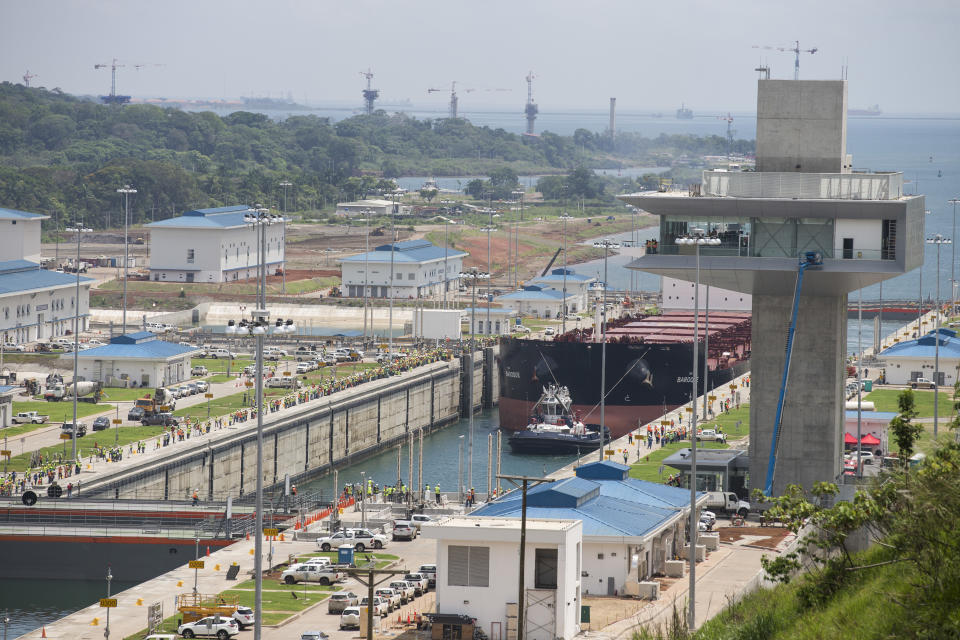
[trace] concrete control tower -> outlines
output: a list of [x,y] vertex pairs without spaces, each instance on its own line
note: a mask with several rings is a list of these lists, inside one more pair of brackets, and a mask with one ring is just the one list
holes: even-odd
[[[846,151],[847,89],[845,81],[758,80],[756,172],[704,170],[701,184],[680,192],[648,192],[618,196],[622,201],[660,216],[659,252],[636,259],[627,267],[689,281],[695,281],[695,247],[676,240],[701,232],[720,240],[719,245],[701,245],[700,283],[752,294],[750,487],[763,489],[767,471],[800,256],[811,250],[822,255],[823,265],[804,274],[779,442],[773,495],[782,494],[787,484],[798,483],[809,489],[815,481],[835,481],[842,471],[847,293],[920,267],[924,256],[924,196],[904,196],[902,172],[855,172]],[[710,359],[723,357],[711,348]]]

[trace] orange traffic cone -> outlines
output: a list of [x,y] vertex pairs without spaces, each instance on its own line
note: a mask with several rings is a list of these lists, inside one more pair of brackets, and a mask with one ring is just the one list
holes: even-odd
[[250,540],[250,536],[249,533],[250,532],[246,533],[245,540],[249,541]]
[[47,636],[45,630],[45,626],[43,626],[42,629],[42,633],[41,638],[47,638]]
[[400,614],[398,614],[398,616],[397,625],[402,624],[402,619]]
[[285,541],[285,538],[283,533],[281,533],[280,536],[280,541]]
[[408,614],[406,624],[409,625],[411,624],[411,617],[409,613]]
[[211,547],[207,546],[206,551],[206,556],[210,557],[210,548]]

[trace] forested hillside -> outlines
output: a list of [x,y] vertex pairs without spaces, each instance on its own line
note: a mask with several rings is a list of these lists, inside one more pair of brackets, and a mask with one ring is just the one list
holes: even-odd
[[[190,208],[260,202],[276,206],[282,196],[278,183],[286,179],[295,184],[288,199],[291,210],[313,210],[331,206],[338,199],[361,197],[388,186],[380,180],[403,175],[486,175],[506,165],[517,172],[567,173],[574,168],[669,160],[681,154],[723,153],[728,143],[722,137],[662,136],[654,140],[626,134],[613,145],[607,137],[582,130],[567,138],[546,132],[538,137],[521,136],[457,119],[420,120],[401,114],[390,115],[381,111],[336,122],[313,115],[295,115],[279,122],[259,113],[238,112],[222,117],[210,112],[190,112],[147,105],[107,106],[54,91],[4,83],[0,85],[0,206],[61,215],[65,219],[80,215],[88,226],[101,227],[120,210],[116,188],[129,183],[140,191],[131,201],[131,217],[134,223],[170,217]],[[737,141],[737,149],[750,151],[753,142]]]

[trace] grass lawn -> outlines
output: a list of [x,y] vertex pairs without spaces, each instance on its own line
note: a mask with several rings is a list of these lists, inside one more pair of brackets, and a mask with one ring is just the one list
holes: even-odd
[[[289,590],[279,591],[270,591],[264,590],[262,593],[263,611],[298,612],[316,603],[315,598],[305,603],[301,598],[294,598]],[[222,592],[222,596],[239,596],[239,604],[243,606],[254,607],[255,590],[229,590]]]
[[236,377],[234,374],[228,375],[224,373],[222,374],[218,374],[212,375],[204,379],[210,384],[215,384],[225,382],[232,380]]
[[[252,281],[248,283],[233,282],[227,283],[193,283],[138,281],[130,280],[127,284],[128,291],[143,293],[168,292],[178,292],[182,289],[187,294],[221,293],[250,294],[256,293],[256,284]],[[286,285],[286,293],[293,294],[313,292],[328,287],[340,284],[340,277],[331,276],[288,281]],[[108,291],[120,291],[124,288],[121,280],[111,280],[98,286],[97,290]],[[270,283],[267,288],[267,295],[281,295],[283,287],[281,283]]]
[[153,389],[133,388],[105,388],[103,395],[103,399],[112,402],[132,402],[148,393],[153,394]]
[[[13,402],[12,410],[14,414],[27,411],[36,411],[43,415],[48,415],[50,423],[68,421],[73,421],[73,400],[55,402],[37,401]],[[77,402],[77,418],[83,418],[87,416],[115,409],[115,405],[105,404],[95,404],[84,402]]]
[[[632,463],[629,475],[633,478],[655,482],[660,482],[677,471],[670,467],[664,467],[661,475],[660,469],[664,459],[678,450],[690,447],[690,441],[682,441],[677,443],[668,444],[660,449],[650,450],[649,455],[645,446],[641,448],[641,461]],[[723,449],[729,447],[725,444],[710,442],[700,442],[697,448]],[[630,451],[632,459],[635,453],[635,449]],[[619,461],[617,455],[612,458]]]
[[[289,591],[293,590],[298,591],[302,591],[306,585],[307,591],[315,591],[328,593],[332,592],[339,591],[340,587],[331,585],[327,586],[311,583],[301,583],[289,585],[281,581],[268,579],[264,578],[263,587],[264,591]],[[255,589],[255,581],[251,579],[232,587],[232,590],[246,591]]]
[[[223,373],[227,371],[228,360],[221,358],[191,358],[191,367],[200,366],[204,366],[212,373]],[[244,367],[254,364],[253,359],[234,359],[230,367],[230,371],[234,374],[237,372],[242,371]],[[234,349],[230,351],[237,353]]]
[[[87,458],[92,452],[94,443],[104,446],[113,447],[117,436],[119,445],[123,446],[143,439],[155,437],[163,431],[163,427],[155,426],[133,426],[116,429],[112,428],[108,432],[104,431],[94,433],[89,428],[86,436],[77,439],[78,452],[82,458]],[[65,440],[60,444],[43,448],[39,450],[45,457],[62,453],[67,457],[72,453],[72,441]],[[23,471],[28,468],[31,454],[28,452],[21,455],[15,456],[10,459],[9,468],[12,470]]]
[[[874,402],[876,412],[898,412],[898,397],[902,390],[894,389],[877,389],[863,397],[864,401]],[[919,413],[917,417],[933,417],[934,400],[934,392],[930,390],[914,390],[915,406]],[[953,413],[952,400],[953,392],[940,390],[939,395],[939,417],[949,421]]]
[[[337,559],[338,553],[333,551],[328,552],[320,552],[316,552],[299,555],[300,558],[327,557],[332,561]],[[386,560],[391,561],[399,559],[399,556],[381,553],[374,553],[370,554],[366,552],[363,552],[363,556],[369,555],[376,560]],[[360,554],[356,554],[358,557]]]
[[[256,396],[252,387],[249,392],[240,392],[217,398],[211,399],[209,403],[211,417],[215,417],[236,411],[241,409],[250,407],[250,399]],[[177,417],[188,416],[206,419],[207,415],[207,403],[203,402],[186,408],[175,410],[172,414]],[[247,401],[244,403],[244,396],[247,396]]]
[[749,427],[750,415],[749,404],[742,404],[740,409],[735,409],[720,415],[709,421],[701,425],[701,429],[706,428],[716,428],[719,424],[728,438],[740,438],[749,435]]

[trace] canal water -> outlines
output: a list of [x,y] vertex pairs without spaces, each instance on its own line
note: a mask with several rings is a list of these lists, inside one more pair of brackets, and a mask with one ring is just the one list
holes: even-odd
[[[464,487],[468,490],[472,487],[478,492],[485,492],[487,483],[488,437],[492,433],[494,450],[493,471],[495,475],[495,458],[496,436],[499,424],[497,408],[475,415],[473,445],[472,485],[469,460],[469,421],[465,419],[424,437],[423,448],[423,482],[433,488],[439,483],[442,492],[457,492],[458,475],[462,475]],[[340,490],[346,483],[358,483],[362,481],[361,472],[378,484],[395,484],[397,480],[398,447],[394,447],[339,471],[338,480]],[[576,455],[546,456],[513,455],[507,444],[508,431],[502,435],[501,474],[538,476],[550,473],[574,460]],[[409,449],[405,443],[400,449],[400,476],[405,485],[412,486],[409,476]],[[333,475],[312,480],[301,487],[309,491],[332,491]],[[416,483],[419,448],[415,438],[413,482]]]
[[[35,579],[0,580],[0,616],[9,617],[10,621],[4,631],[4,637],[12,639],[51,623],[71,613],[88,606],[106,596],[106,577],[91,580]],[[112,579],[111,592],[115,593],[136,586],[137,582],[125,581],[119,576]],[[107,567],[103,567],[105,577]]]

